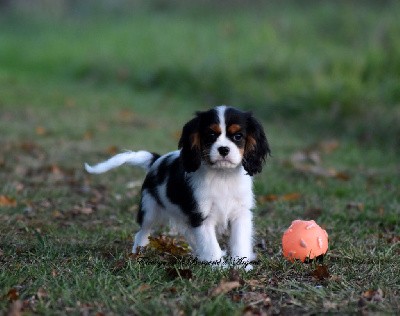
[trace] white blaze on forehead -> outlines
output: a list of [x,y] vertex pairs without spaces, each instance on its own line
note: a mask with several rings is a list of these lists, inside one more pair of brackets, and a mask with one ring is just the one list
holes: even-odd
[[224,106],[218,106],[217,109],[218,116],[219,120],[219,124],[221,129],[221,135],[224,136],[226,135],[226,131],[225,114],[226,106],[222,105]]
[[[232,168],[237,166],[241,163],[242,157],[239,149],[236,144],[232,142],[232,140],[227,137],[225,114],[228,107],[223,105],[216,107],[217,114],[219,121],[219,126],[221,130],[221,133],[216,140],[212,145],[210,149],[210,160],[214,165],[215,167],[224,168]],[[222,157],[219,151],[219,147],[228,147],[229,151],[228,155]]]

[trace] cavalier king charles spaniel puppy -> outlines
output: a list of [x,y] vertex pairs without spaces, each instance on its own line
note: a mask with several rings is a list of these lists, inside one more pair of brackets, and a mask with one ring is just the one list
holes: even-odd
[[270,149],[262,125],[248,112],[225,106],[219,106],[204,112],[197,112],[195,117],[184,125],[179,143],[179,150],[171,152],[162,156],[145,151],[129,152],[122,153],[94,166],[84,165],[89,173],[102,173],[126,163],[144,168],[147,172],[141,191],[141,199],[137,219],[141,228],[135,236],[132,252],[136,253],[149,242],[148,238],[153,228],[171,222],[184,235],[194,254],[201,261],[223,264],[224,252],[218,243],[217,235],[230,227],[229,258],[247,264],[256,258],[253,252],[253,235],[252,210],[255,206],[252,188],[252,176],[260,172]]

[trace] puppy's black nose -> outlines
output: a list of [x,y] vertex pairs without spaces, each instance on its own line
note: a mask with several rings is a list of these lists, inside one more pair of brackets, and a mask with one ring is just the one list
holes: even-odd
[[229,153],[230,150],[229,147],[226,147],[222,146],[218,148],[218,151],[222,157],[226,157]]

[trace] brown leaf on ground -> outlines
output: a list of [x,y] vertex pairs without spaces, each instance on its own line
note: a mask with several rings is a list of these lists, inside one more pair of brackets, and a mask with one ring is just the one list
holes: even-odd
[[88,131],[90,130],[86,131],[85,132],[83,135],[83,140],[89,140],[93,139],[93,131]]
[[37,126],[35,129],[36,134],[39,136],[43,136],[47,134],[48,133],[46,129],[42,126]]
[[337,169],[331,168],[327,168],[320,166],[322,165],[300,164],[293,164],[292,167],[296,170],[302,173],[309,174],[320,177],[331,178],[335,178],[340,180],[347,181],[351,178],[350,177],[347,173],[340,171],[335,170]]
[[96,208],[95,206],[89,205],[86,205],[82,206],[74,206],[74,207],[70,212],[70,214],[74,216],[79,215],[90,215],[95,212]]
[[325,154],[329,154],[336,150],[340,145],[339,141],[334,139],[330,140],[325,140],[318,143],[317,148],[322,152]]
[[122,123],[133,123],[136,119],[136,114],[132,111],[129,109],[123,109],[118,112],[118,120]]
[[280,195],[270,194],[259,196],[258,199],[259,203],[264,204],[262,203],[270,202],[281,201],[290,202],[299,200],[302,196],[300,193],[296,192],[291,192],[293,193],[289,193]]
[[346,208],[349,209],[357,209],[359,211],[364,211],[364,204],[360,202],[349,202],[348,204],[347,202]]
[[212,289],[210,293],[210,296],[213,297],[230,292],[230,291],[239,287],[240,287],[240,282],[238,281],[228,281],[222,280],[219,284],[219,285]]
[[380,289],[374,290],[370,289],[362,293],[362,298],[368,301],[377,302],[381,302],[383,299],[383,291]]
[[141,284],[137,289],[138,292],[143,292],[147,291],[151,289],[151,286],[149,284],[143,283],[145,284]]
[[118,153],[119,151],[118,147],[114,145],[110,146],[105,150],[106,153],[110,155],[114,155]]
[[19,299],[19,293],[17,289],[15,288],[11,288],[7,293],[6,298],[10,301],[15,301]]
[[347,181],[350,179],[350,175],[345,172],[336,170],[335,168],[328,168],[322,166],[322,154],[329,154],[338,148],[340,144],[337,140],[330,140],[324,141],[305,149],[296,152],[292,154],[288,162],[289,166],[298,171],[305,174],[309,174],[320,177],[324,177],[335,178],[343,181]]
[[268,194],[266,195],[258,196],[258,202],[262,204],[268,202],[274,202],[278,200],[279,200],[279,196],[274,194]]
[[237,269],[231,268],[229,271],[229,277],[228,275],[229,281],[237,281],[241,283],[242,285],[244,282],[244,280],[242,279],[240,271]]
[[116,261],[113,266],[113,270],[115,271],[119,271],[123,270],[126,266],[127,265],[127,261],[124,259],[120,259]]
[[263,286],[263,282],[262,284],[261,280],[253,279],[249,280],[246,280],[245,283],[253,288],[260,287],[262,287]]
[[328,267],[325,265],[317,265],[314,270],[315,271],[312,271],[311,275],[318,280],[324,280],[329,278],[330,276],[330,272],[329,274]]
[[15,198],[12,198],[8,196],[2,195],[0,195],[0,207],[16,207],[17,203]]
[[281,200],[286,201],[295,201],[300,199],[301,198],[301,194],[296,192],[292,193],[285,194],[281,196]]
[[160,235],[162,236],[154,237],[150,236],[149,239],[149,246],[154,249],[162,253],[165,253],[170,254],[176,256],[183,256],[188,254],[189,252],[188,245],[183,243],[183,242],[178,243],[175,239],[168,236]]

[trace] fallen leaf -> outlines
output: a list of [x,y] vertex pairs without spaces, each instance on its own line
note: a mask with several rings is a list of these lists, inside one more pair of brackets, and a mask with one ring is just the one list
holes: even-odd
[[138,288],[137,291],[139,292],[143,292],[147,291],[151,289],[151,286],[149,284],[143,283],[145,284],[141,284]]
[[76,206],[71,210],[71,214],[76,216],[77,215],[90,215],[95,212],[96,207],[94,206]]
[[110,146],[105,150],[106,153],[110,155],[114,155],[118,153],[119,151],[118,147],[114,145]]
[[122,123],[132,123],[136,120],[136,116],[134,112],[128,109],[124,109],[120,111],[119,110],[118,116],[118,120]]
[[281,200],[286,201],[295,201],[301,198],[301,194],[296,192],[294,193],[284,194],[281,198]]
[[212,289],[210,295],[212,297],[227,293],[236,288],[240,287],[240,282],[236,281],[226,281],[222,280],[219,284],[219,285]]
[[336,140],[329,140],[318,143],[318,144],[292,154],[288,162],[288,165],[300,172],[313,175],[320,177],[326,177],[335,178],[343,181],[347,181],[350,179],[350,175],[342,171],[339,171],[334,168],[327,168],[322,166],[322,161],[321,154],[328,154],[335,150],[335,149],[339,147],[339,142]]
[[8,300],[13,301],[15,301],[19,299],[19,293],[17,289],[15,288],[11,288],[8,292],[6,296]]
[[362,293],[362,298],[363,298],[368,301],[377,302],[381,302],[383,299],[383,291],[380,289],[374,290],[370,289]]
[[270,194],[259,196],[258,199],[259,203],[263,204],[264,203],[268,202],[283,201],[289,202],[291,201],[295,201],[300,199],[302,195],[301,194],[296,192],[291,192],[293,193],[289,193],[281,195]]
[[319,152],[315,151],[301,150],[303,151],[298,151],[292,154],[290,158],[291,163],[294,164],[306,164],[319,165],[321,162],[321,158]]
[[364,212],[364,204],[360,202],[349,202],[348,204],[347,202],[346,208],[349,209],[357,209],[357,210],[362,212],[363,210]]
[[158,250],[159,252],[164,253],[170,254],[176,256],[182,256],[187,255],[189,251],[188,246],[187,244],[182,243],[178,244],[175,239],[172,238],[167,236],[161,235],[162,236],[154,237],[150,236],[149,239],[149,246],[154,249]]
[[17,204],[16,199],[12,198],[8,196],[2,195],[0,195],[0,207],[15,207]]
[[266,194],[268,195],[263,195],[258,197],[259,204],[260,203],[273,202],[278,200],[279,199],[278,195],[272,194]]
[[35,130],[36,134],[40,136],[43,136],[47,134],[47,130],[42,126],[37,126]]
[[178,291],[176,287],[171,287],[166,290],[172,294],[176,294]]
[[330,272],[329,274],[328,267],[325,265],[317,265],[314,270],[311,274],[312,276],[318,280],[324,280],[330,277]]
[[263,284],[259,281],[261,280],[251,279],[253,280],[246,280],[245,283],[250,286],[253,287],[259,287]]
[[340,145],[339,141],[334,139],[330,140],[325,140],[318,143],[317,147],[325,154],[329,154],[336,150]]
[[83,136],[83,140],[89,140],[93,139],[93,131],[86,131]]
[[93,213],[94,211],[93,207],[84,207],[80,209],[80,213],[85,215],[89,215]]
[[58,219],[63,219],[64,217],[64,216],[60,211],[56,210],[54,211],[53,211],[51,216],[53,217],[51,218]]
[[237,281],[241,283],[242,285],[244,281],[243,280],[241,277],[240,271],[237,269],[231,268],[229,271],[229,281]]
[[350,175],[344,172],[342,172],[338,171],[335,176],[335,178],[339,179],[340,180],[346,181],[350,180]]

